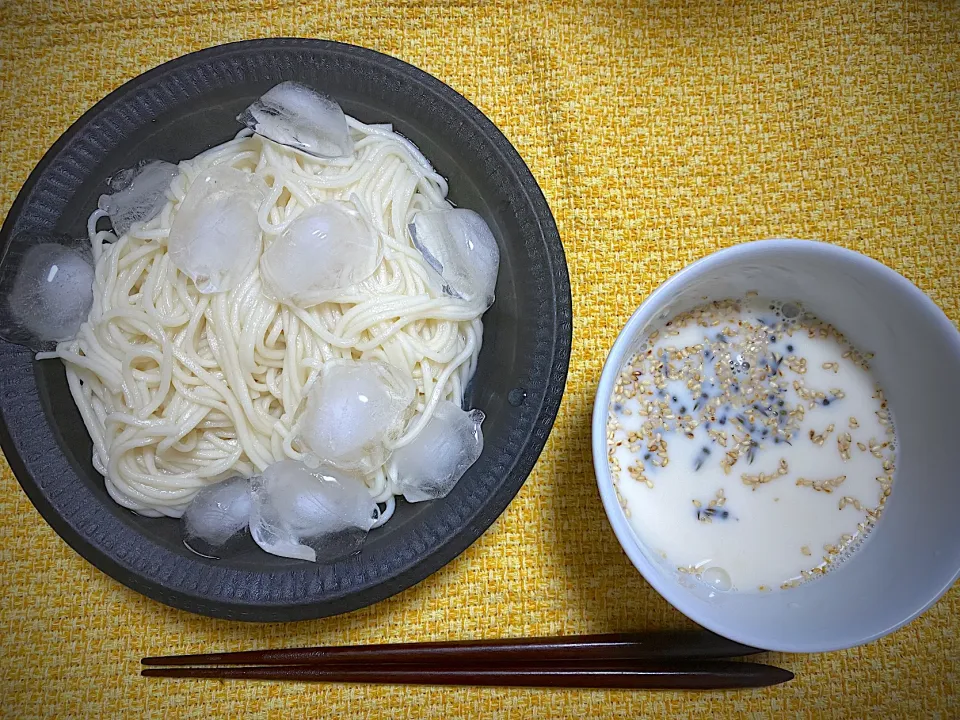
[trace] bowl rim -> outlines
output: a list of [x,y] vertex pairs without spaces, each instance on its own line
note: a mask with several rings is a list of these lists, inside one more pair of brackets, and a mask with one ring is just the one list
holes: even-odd
[[[51,431],[39,427],[36,407],[43,416],[34,371],[36,361],[28,350],[0,341],[0,360],[6,371],[0,374],[0,447],[23,490],[45,520],[69,546],[103,572],[145,596],[183,610],[219,618],[260,622],[312,619],[353,611],[373,604],[415,585],[457,557],[497,520],[521,488],[543,450],[559,409],[568,371],[572,341],[572,295],[567,264],[556,223],[540,187],[517,150],[488,117],[455,90],[421,69],[378,51],[335,41],[304,38],[269,38],[216,45],[172,59],[125,82],[86,111],[47,150],[17,194],[0,231],[0,252],[5,252],[13,235],[27,225],[51,231],[59,218],[42,205],[50,184],[45,176],[55,162],[75,169],[90,148],[82,145],[83,133],[93,128],[99,141],[134,121],[140,112],[145,118],[175,92],[198,93],[209,77],[219,75],[231,82],[251,82],[288,69],[293,61],[335,64],[366,69],[395,89],[400,87],[448,108],[511,180],[524,213],[521,225],[534,235],[523,239],[543,247],[543,266],[536,274],[543,287],[542,339],[531,365],[538,373],[537,388],[524,404],[523,437],[511,436],[511,454],[498,453],[489,471],[489,495],[446,517],[433,519],[413,541],[428,551],[406,548],[395,560],[338,566],[341,577],[318,570],[276,580],[268,596],[260,585],[267,572],[219,571],[186,560],[178,564],[170,559],[181,558],[115,518],[99,503],[95,508],[76,508],[77,498],[55,473],[76,477]],[[221,587],[233,577],[245,577],[250,584],[226,598]],[[131,549],[114,534],[142,537],[142,543]],[[281,57],[286,64],[278,71],[266,58]],[[259,54],[256,72],[243,64]],[[137,107],[122,105],[126,98],[136,98]],[[69,186],[69,172],[57,178]],[[194,71],[185,85],[182,75]],[[129,114],[118,117],[118,106]],[[45,455],[60,455],[53,463]]]
[[923,310],[936,325],[938,330],[953,346],[956,357],[960,358],[960,333],[935,302],[907,278],[867,255],[823,241],[777,237],[741,243],[712,253],[688,265],[670,277],[645,298],[628,320],[612,345],[602,369],[594,401],[591,426],[591,443],[595,476],[605,513],[620,545],[633,565],[650,585],[672,606],[694,621],[712,631],[742,644],[774,651],[802,653],[842,650],[872,642],[908,624],[936,603],[960,577],[960,566],[942,587],[935,588],[930,598],[898,622],[851,643],[818,642],[814,641],[774,642],[749,630],[713,621],[696,610],[687,590],[667,577],[650,562],[641,550],[642,543],[624,515],[617,499],[607,460],[606,424],[609,404],[615,381],[639,330],[648,323],[676,291],[709,271],[719,262],[739,259],[747,262],[759,253],[767,254],[798,247],[824,257],[850,260],[861,265],[881,280],[898,288],[918,301]]

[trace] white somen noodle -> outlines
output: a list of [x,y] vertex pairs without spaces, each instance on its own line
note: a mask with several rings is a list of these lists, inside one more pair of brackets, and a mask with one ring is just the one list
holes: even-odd
[[[481,342],[483,306],[448,297],[431,284],[430,270],[405,231],[416,211],[448,208],[447,185],[413,144],[384,126],[366,125],[348,117],[356,148],[352,157],[324,161],[243,131],[234,139],[180,164],[162,212],[147,223],[137,224],[120,237],[96,227],[105,212],[95,211],[87,224],[95,262],[94,304],[77,337],[41,356],[62,358],[72,394],[93,442],[93,465],[105,476],[107,490],[117,503],[144,515],[179,517],[201,487],[235,475],[248,477],[285,458],[303,459],[296,424],[301,402],[326,365],[342,359],[377,359],[391,364],[414,380],[418,391],[411,420],[388,447],[396,450],[417,436],[441,400],[462,401],[464,387],[474,371]],[[258,213],[264,249],[307,207],[332,198],[351,203],[379,234],[380,258],[375,274],[330,300],[305,309],[277,302],[264,295],[258,267],[227,293],[203,294],[170,260],[166,245],[173,219],[192,182],[216,164],[258,174],[270,189]],[[380,522],[387,520],[393,510],[394,480],[383,465],[364,478],[373,498],[387,505]]]

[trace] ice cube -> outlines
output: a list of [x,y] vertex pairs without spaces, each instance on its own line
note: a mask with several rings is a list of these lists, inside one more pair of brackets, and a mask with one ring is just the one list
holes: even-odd
[[258,210],[266,192],[265,185],[259,177],[227,166],[217,166],[194,179],[175,215],[168,238],[168,253],[174,265],[192,279],[201,293],[216,293],[231,289],[255,267],[260,252],[261,232],[258,220]]
[[305,307],[327,300],[338,291],[362,281],[373,273],[378,263],[378,245],[376,235],[363,219],[342,202],[324,201],[305,210],[264,252],[260,261],[261,273],[268,291],[277,299]]
[[329,97],[301,84],[288,81],[275,86],[240,114],[237,119],[258,134],[280,144],[296,148],[314,156],[326,158],[347,157],[353,153],[353,144],[344,114],[339,104]]
[[251,503],[250,481],[246,478],[234,477],[205,487],[196,494],[181,517],[181,533],[185,546],[199,554],[211,557],[220,557],[244,537],[250,521]]
[[300,419],[300,436],[306,447],[322,461],[341,468],[369,473],[384,463],[387,456],[385,442],[401,429],[402,422],[416,391],[413,381],[391,366],[377,361],[358,361],[329,366],[308,396],[305,409]]
[[94,273],[89,245],[85,242],[62,236],[18,232],[12,239],[6,254],[0,262],[0,295],[3,299],[0,315],[0,335],[6,340],[39,351],[52,349],[57,342],[74,338],[82,323],[86,320],[93,302]]
[[391,459],[395,472],[397,488],[408,502],[418,502],[445,497],[467,470],[480,456],[483,446],[481,426],[485,415],[479,410],[464,411],[453,402],[443,401],[437,406],[434,414],[413,441],[395,451]]
[[250,529],[255,542],[266,552],[283,557],[313,561],[329,559],[356,552],[378,517],[379,509],[360,477],[323,465],[313,470],[295,460],[285,460],[268,466],[261,476],[252,479],[252,505],[250,517]]
[[499,250],[492,232],[484,220],[474,211],[463,209],[446,209],[418,212],[409,226],[409,231],[414,245],[438,276],[446,293],[452,296],[489,307],[493,301],[499,262]]
[[98,207],[109,214],[115,233],[119,236],[126,234],[134,222],[147,222],[160,213],[166,202],[166,192],[174,178],[180,173],[176,165],[163,161],[154,160],[141,162],[133,168],[122,170],[111,178],[108,183],[113,193],[100,195]]

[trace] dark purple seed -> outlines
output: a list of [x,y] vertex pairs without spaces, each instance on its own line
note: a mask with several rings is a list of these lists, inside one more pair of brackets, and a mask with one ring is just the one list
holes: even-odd
[[786,350],[789,352],[793,352],[794,348],[792,344],[788,344],[790,345],[787,345]]
[[830,405],[830,400],[825,398],[823,401],[823,406],[825,406],[825,407]]
[[720,517],[723,519],[727,519],[729,516],[729,511],[724,510],[720,513]]

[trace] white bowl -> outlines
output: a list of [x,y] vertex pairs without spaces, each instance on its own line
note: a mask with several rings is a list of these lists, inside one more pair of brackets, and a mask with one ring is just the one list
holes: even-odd
[[[903,626],[932,605],[960,576],[960,442],[953,414],[960,411],[960,333],[931,300],[905,278],[869,257],[825,243],[795,240],[767,240],[739,245],[699,260],[665,282],[636,311],[617,338],[603,369],[594,406],[592,429],[594,466],[605,510],[621,545],[648,582],[672,605],[704,627],[739,642],[765,649],[792,652],[817,652],[847,648],[870,642]],[[763,296],[802,302],[805,307],[838,328],[855,346],[876,353],[871,365],[889,403],[897,430],[899,453],[893,490],[878,523],[864,544],[836,570],[793,589],[763,593],[717,592],[669,566],[639,540],[618,503],[607,461],[606,428],[609,402],[617,375],[639,345],[650,323],[689,309],[705,301],[742,296],[753,289]]]

